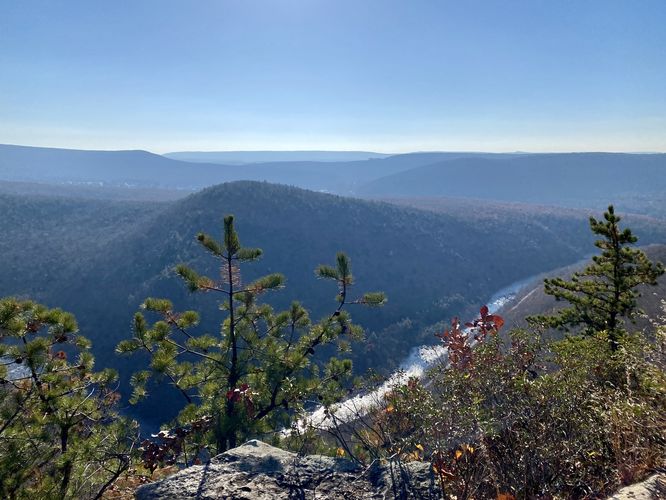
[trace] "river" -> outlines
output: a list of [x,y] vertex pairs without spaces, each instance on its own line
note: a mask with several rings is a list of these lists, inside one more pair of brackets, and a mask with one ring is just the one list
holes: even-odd
[[[331,429],[337,424],[349,422],[366,415],[374,408],[380,405],[386,394],[398,385],[404,384],[412,377],[421,378],[429,366],[446,355],[447,349],[440,345],[424,345],[413,348],[395,372],[383,383],[376,389],[368,393],[360,394],[335,405],[327,411],[324,407],[319,407],[295,425],[302,430],[309,426],[319,429]],[[513,283],[501,289],[491,296],[487,303],[490,313],[494,313],[517,295],[520,290],[540,276],[536,275]],[[287,435],[291,430],[285,428],[282,435]]]

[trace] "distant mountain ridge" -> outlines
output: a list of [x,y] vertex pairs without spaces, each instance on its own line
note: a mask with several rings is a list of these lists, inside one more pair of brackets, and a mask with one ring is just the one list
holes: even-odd
[[231,169],[219,165],[195,164],[174,160],[142,150],[122,151],[100,151],[78,150],[9,145],[0,145],[0,180],[28,182],[52,182],[82,184],[103,184],[133,186],[168,187],[176,187],[184,189],[200,188],[215,182],[222,182],[233,179],[234,175]]
[[493,160],[486,158],[461,158],[438,162],[395,173],[369,182],[359,188],[358,194],[369,196],[396,197],[429,197],[433,196],[490,199],[501,201],[549,203],[580,202],[586,199],[602,197],[609,201],[620,195],[654,193],[663,193],[666,189],[666,154],[582,153],[521,155]]
[[182,161],[229,164],[264,163],[299,161],[329,162],[334,161],[353,161],[385,158],[393,155],[381,153],[360,151],[335,151],[297,150],[295,151],[192,151],[172,152],[163,154],[165,157]]
[[[140,150],[132,151],[91,151],[9,145],[0,145],[0,181],[78,184],[120,186],[134,188],[158,188],[195,190],[225,182],[239,180],[264,181],[296,186],[310,190],[352,195],[359,186],[380,177],[448,158],[465,157],[477,153],[413,153],[366,160],[340,161],[279,161],[230,165],[226,164],[182,161]],[[480,154],[485,157],[494,155]]]
[[[455,152],[410,153],[371,159],[342,161],[282,161],[236,164],[190,162],[169,158],[144,151],[87,151],[0,145],[0,182],[42,183],[147,189],[181,190],[186,193],[224,182],[241,180],[264,181],[348,196],[376,198],[403,198],[444,197],[545,204],[570,207],[602,209],[612,202],[621,210],[666,218],[666,154],[584,153],[531,154],[519,153],[508,154]],[[150,196],[156,199],[175,198],[177,194]],[[117,191],[112,197],[122,197]]]
[[196,163],[202,162],[232,165],[254,163],[312,162],[359,162],[369,160],[375,160],[391,158],[400,158],[408,162],[417,162],[413,165],[448,159],[470,157],[507,157],[525,153],[495,153],[455,151],[451,152],[417,152],[390,154],[360,151],[214,151],[208,152],[190,151],[166,153],[162,155],[168,158]]

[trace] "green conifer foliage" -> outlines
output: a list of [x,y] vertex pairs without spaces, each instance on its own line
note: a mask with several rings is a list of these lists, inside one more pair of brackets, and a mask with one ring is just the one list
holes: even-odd
[[[318,322],[312,322],[306,310],[296,301],[285,311],[277,312],[258,300],[262,294],[282,287],[285,279],[281,274],[272,274],[247,283],[242,279],[240,265],[260,258],[262,250],[242,247],[231,215],[224,218],[223,243],[204,233],[197,234],[197,240],[220,264],[220,279],[200,275],[185,265],[177,266],[176,271],[191,291],[220,295],[219,308],[224,314],[219,334],[194,333],[200,317],[195,311],[175,312],[172,302],[164,299],[147,299],[143,305],[144,312],[135,314],[133,338],[119,344],[118,352],[148,351],[151,358],[149,369],[135,374],[132,380],[134,388],[133,401],[147,396],[147,382],[154,376],[166,378],[182,395],[187,404],[180,414],[181,434],[198,428],[197,449],[189,453],[194,458],[203,447],[219,453],[235,446],[245,439],[288,424],[308,401],[330,402],[340,396],[343,382],[351,377],[351,361],[333,357],[323,368],[312,361],[313,355],[325,345],[337,344],[340,349],[346,348],[345,339],[360,339],[363,330],[353,324],[345,306],[351,304],[382,305],[386,299],[382,293],[368,293],[355,300],[349,299],[349,289],[353,284],[350,261],[342,252],[337,255],[336,266],[321,266],[315,271],[318,277],[336,281],[338,288],[338,305],[332,314]],[[163,448],[152,446],[150,461],[167,456]],[[146,320],[146,312],[158,319],[151,324]],[[178,440],[178,449],[184,445]]]
[[119,396],[115,391],[116,375],[112,370],[93,371],[94,358],[90,352],[90,342],[78,334],[75,317],[58,309],[50,309],[32,302],[8,298],[0,300],[0,498],[98,498],[129,466],[133,443],[132,433],[138,432],[134,424],[117,416],[115,405]]
[[604,214],[604,219],[600,221],[590,216],[590,227],[593,233],[602,237],[594,243],[601,250],[601,254],[593,257],[593,263],[580,272],[574,273],[570,281],[558,278],[544,280],[545,293],[571,305],[550,316],[536,316],[527,319],[533,324],[542,325],[567,331],[582,329],[583,334],[590,335],[605,331],[613,349],[617,347],[619,338],[624,330],[624,321],[633,319],[640,311],[637,306],[638,290],[639,285],[656,285],[658,277],[665,273],[662,263],[652,263],[642,251],[631,247],[639,239],[627,228],[621,229],[619,225],[621,218],[615,214],[612,204]]

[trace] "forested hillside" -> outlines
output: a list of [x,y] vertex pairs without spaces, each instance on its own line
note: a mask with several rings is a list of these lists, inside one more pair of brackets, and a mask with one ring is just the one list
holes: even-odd
[[[351,258],[359,290],[384,290],[390,302],[378,312],[351,311],[355,319],[366,328],[367,343],[356,346],[353,356],[358,371],[371,367],[387,372],[403,359],[414,345],[434,341],[424,328],[454,315],[469,314],[500,288],[533,275],[578,261],[588,253],[592,238],[587,230],[584,212],[517,212],[479,203],[478,210],[435,213],[387,204],[351,199],[265,183],[239,182],[218,185],[173,203],[135,203],[1,195],[2,209],[0,251],[0,295],[28,295],[50,306],[60,306],[76,314],[83,332],[92,339],[99,365],[120,367],[124,380],[138,361],[115,357],[113,350],[117,342],[129,336],[131,315],[146,296],[163,296],[173,299],[179,309],[191,307],[202,312],[204,330],[216,331],[219,318],[209,296],[190,296],[172,271],[176,263],[185,262],[204,272],[215,273],[210,261],[196,248],[195,235],[200,230],[219,236],[224,214],[234,213],[242,244],[264,248],[264,258],[243,270],[245,280],[273,271],[286,274],[287,287],[266,297],[273,305],[282,307],[299,298],[316,318],[332,310],[336,289],[316,280],[313,271],[317,265],[330,261],[338,250],[345,250]],[[628,219],[643,243],[666,241],[665,223],[646,218]],[[141,408],[144,417],[159,411],[162,420],[166,409]]]
[[[543,278],[562,277],[569,278],[574,271],[580,271],[590,261],[550,271],[527,284],[509,301],[497,312],[505,319],[507,331],[513,328],[523,328],[529,325],[524,319],[529,316],[552,313],[565,305],[544,293]],[[648,338],[652,338],[654,331],[654,323],[659,323],[658,319],[664,315],[666,304],[666,279],[662,276],[659,280],[657,286],[643,286],[639,288],[640,297],[637,302],[644,314],[632,323],[631,329],[646,332]],[[666,262],[666,245],[651,245],[643,248],[649,259],[654,262]]]
[[18,294],[27,295],[37,300],[44,300],[56,305],[60,296],[78,293],[77,277],[89,266],[90,260],[96,254],[107,255],[112,244],[127,233],[128,228],[147,220],[164,208],[160,203],[116,202],[102,200],[68,199],[60,197],[0,194],[0,232],[2,236],[0,240],[0,295]]
[[654,195],[663,200],[663,194],[666,189],[666,154],[655,154],[570,153],[525,155],[495,159],[479,158],[464,158],[442,161],[389,175],[366,184],[357,191],[360,195],[378,197],[401,197],[405,198],[434,197],[474,198],[501,201],[546,204],[603,209],[609,200],[622,200],[622,206],[639,208],[646,214],[663,215],[663,208],[655,207],[651,211],[648,201],[654,201]]

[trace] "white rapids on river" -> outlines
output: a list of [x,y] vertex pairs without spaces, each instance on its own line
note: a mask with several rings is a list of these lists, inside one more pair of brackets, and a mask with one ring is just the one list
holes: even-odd
[[[408,357],[403,361],[398,369],[381,385],[371,392],[354,396],[331,407],[328,411],[323,407],[319,407],[310,413],[307,417],[296,423],[297,429],[302,431],[309,427],[320,429],[331,429],[337,425],[352,421],[360,416],[364,416],[380,404],[386,394],[399,385],[403,385],[412,377],[421,378],[429,366],[446,355],[447,349],[441,345],[414,347]],[[494,313],[515,297],[518,292],[527,284],[534,280],[534,276],[525,280],[522,280],[502,289],[490,298],[488,305],[490,313]],[[286,436],[293,430],[285,429],[281,433]]]

